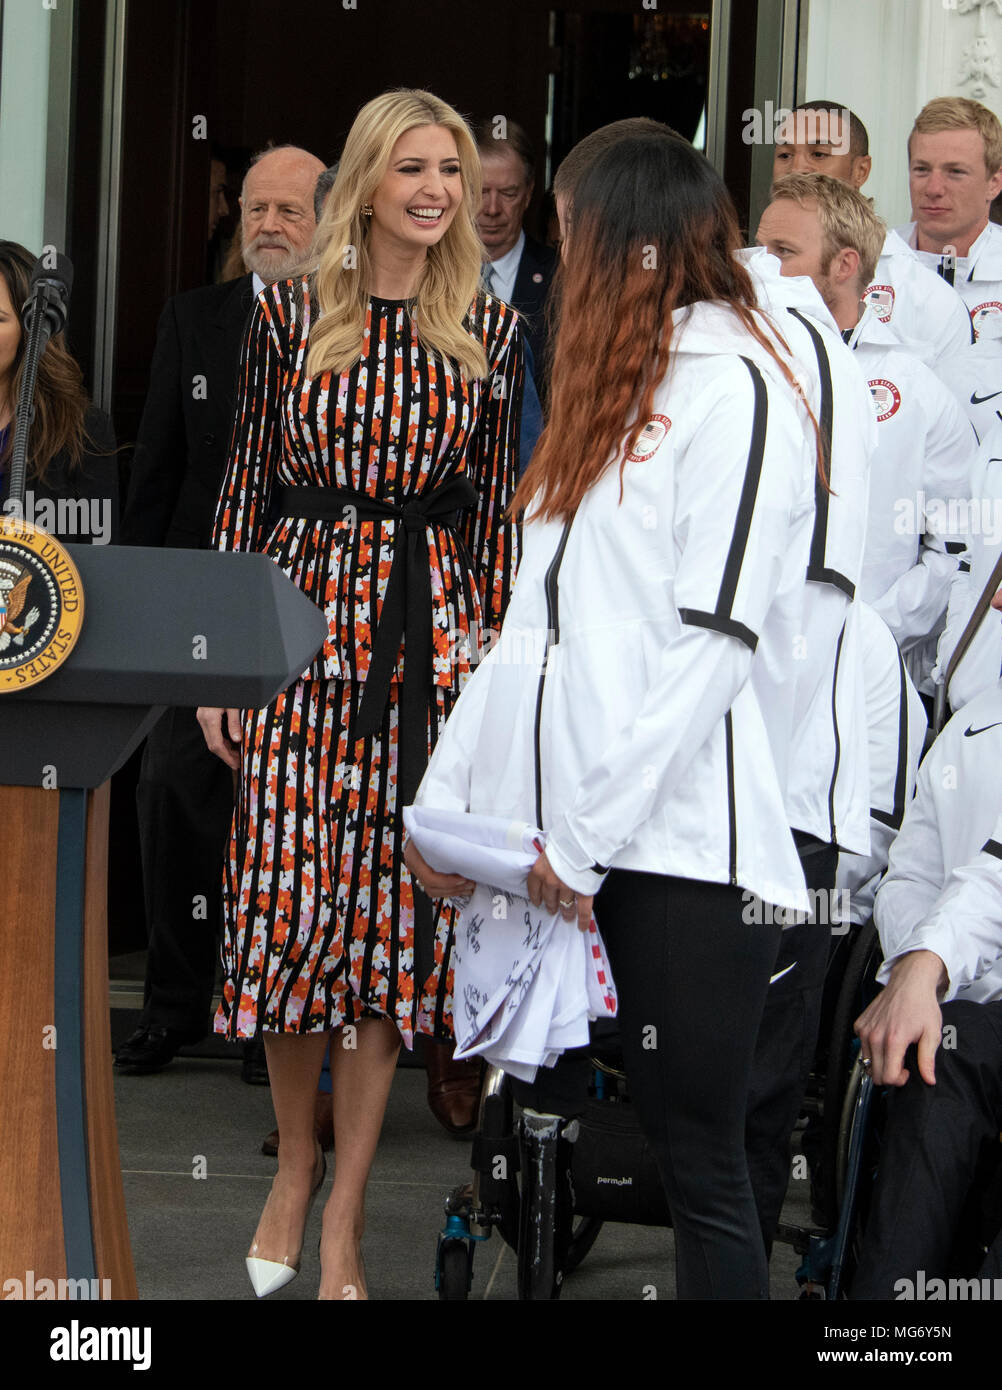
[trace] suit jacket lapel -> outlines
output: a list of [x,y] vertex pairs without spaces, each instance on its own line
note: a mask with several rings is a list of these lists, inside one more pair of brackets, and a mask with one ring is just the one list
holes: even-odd
[[216,324],[228,346],[235,345],[235,351],[239,353],[239,348],[248,318],[255,302],[253,291],[253,275],[247,274],[227,287],[231,292],[221,299],[216,319]]
[[[548,263],[540,253],[541,249],[538,243],[527,236],[512,292],[512,299],[516,307],[527,313],[537,313],[545,300],[548,284],[553,275],[547,275]],[[543,277],[537,282],[532,278],[537,273]]]
[[252,274],[247,274],[226,288],[230,293],[221,296],[214,322],[214,331],[206,336],[206,346],[210,359],[209,368],[212,374],[209,379],[225,384],[225,389],[231,394],[235,389],[241,344],[254,301]]

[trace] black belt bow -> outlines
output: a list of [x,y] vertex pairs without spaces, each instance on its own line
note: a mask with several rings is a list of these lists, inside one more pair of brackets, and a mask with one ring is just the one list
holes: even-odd
[[392,563],[378,627],[374,635],[369,669],[355,727],[355,738],[369,737],[380,731],[402,640],[406,644],[400,712],[397,807],[412,804],[427,760],[428,700],[432,677],[432,590],[425,532],[430,522],[454,528],[460,511],[476,503],[477,492],[467,475],[459,473],[430,491],[416,495],[397,505],[345,488],[293,486],[275,489],[274,508],[282,516],[341,521],[350,507],[356,522],[393,520],[403,523],[396,533]]

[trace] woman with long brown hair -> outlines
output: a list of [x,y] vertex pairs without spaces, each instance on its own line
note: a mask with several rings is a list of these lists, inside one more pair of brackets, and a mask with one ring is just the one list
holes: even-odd
[[[113,431],[106,414],[91,405],[83,386],[81,369],[67,349],[64,333],[49,339],[39,363],[35,400],[35,413],[29,434],[25,516],[61,540],[77,543],[107,543],[117,538],[119,502],[118,466]],[[16,412],[22,379],[25,341],[20,315],[28,295],[35,258],[19,243],[0,240],[0,509],[8,498]]]
[[[782,342],[756,309],[752,282],[734,255],[741,242],[731,199],[707,160],[675,137],[627,138],[594,159],[564,212],[559,322],[547,425],[513,505],[525,508],[523,557],[500,640],[467,685],[434,751],[417,802],[535,823],[546,843],[528,879],[531,898],[584,927],[595,912],[618,986],[622,1043],[632,1096],[657,1158],[675,1228],[679,1298],[767,1298],[768,1270],[745,1160],[744,1129],[749,1068],[781,930],[770,913],[746,914],[753,897],[797,911],[807,908],[803,877],[784,808],[778,753],[770,738],[789,703],[818,468],[825,476],[816,434]],[[524,660],[527,634],[539,634],[545,654],[536,668]],[[421,879],[431,872],[410,844],[406,862]]]

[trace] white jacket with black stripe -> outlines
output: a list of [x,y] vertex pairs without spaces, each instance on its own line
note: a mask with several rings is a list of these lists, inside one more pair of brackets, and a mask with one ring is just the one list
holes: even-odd
[[[796,637],[801,630],[804,583],[814,512],[815,440],[799,401],[774,362],[726,306],[703,303],[678,312],[670,369],[655,391],[650,421],[621,478],[616,460],[587,493],[571,522],[528,520],[520,569],[499,642],[473,674],[437,744],[417,798],[419,804],[534,821],[547,833],[547,858],[558,876],[580,894],[596,892],[610,866],[740,886],[768,902],[804,911],[808,900],[784,805],[780,771],[791,725]],[[761,669],[754,690],[749,680],[754,657]]]
[[861,925],[872,917],[874,894],[887,865],[890,848],[901,827],[907,807],[911,802],[928,724],[925,707],[906,670],[901,653],[888,627],[870,606],[859,600],[852,606],[852,618],[860,636],[860,653],[866,699],[866,721],[869,739],[870,798],[870,854],[843,853],[839,856],[836,885],[850,894],[848,920]]
[[830,492],[816,478],[816,513],[808,563],[802,636],[798,649],[794,721],[786,799],[790,826],[822,841],[862,855],[869,851],[869,782],[865,692],[859,652],[858,624],[850,620],[850,610],[861,575],[866,534],[870,460],[877,446],[877,430],[867,381],[810,278],[782,276],[780,261],[763,248],[752,248],[739,254],[753,278],[760,307],[769,314],[800,363],[807,396],[828,446]]
[[[945,627],[939,641],[934,679],[938,684],[944,680],[947,667],[979,599],[988,586],[1002,550],[1002,419],[988,429],[978,453],[972,485],[973,508],[968,560],[961,559],[951,587]],[[952,677],[948,693],[949,707],[956,712],[983,689],[994,687],[1002,675],[1002,614],[990,607],[984,615]]]
[[[951,913],[943,894],[950,889],[951,900],[969,865],[977,868],[974,879],[1002,877],[1002,840],[998,824],[1002,803],[999,768],[1002,763],[1002,683],[972,699],[944,728],[919,768],[916,791],[890,852],[887,872],[876,893],[874,914],[885,958],[878,980],[885,982],[895,961],[908,952],[927,948],[943,958],[951,980],[946,999],[960,997],[978,1002],[1002,998],[1002,911],[981,919],[976,911]],[[980,892],[971,889],[977,908],[984,906]]]
[[900,645],[910,672],[920,691],[932,692],[927,680],[935,661],[935,651],[958,561],[966,550],[966,525],[977,447],[976,434],[950,392],[919,359],[901,350],[889,329],[874,320],[868,309],[849,341],[869,381],[877,413],[878,445],[871,465],[867,539],[859,593],[881,616]]
[[862,296],[863,302],[872,308],[880,322],[886,324],[907,351],[919,353],[924,361],[938,373],[940,365],[970,346],[975,341],[970,316],[961,296],[938,274],[920,261],[918,254],[892,229],[887,234],[876,268],[874,280]]

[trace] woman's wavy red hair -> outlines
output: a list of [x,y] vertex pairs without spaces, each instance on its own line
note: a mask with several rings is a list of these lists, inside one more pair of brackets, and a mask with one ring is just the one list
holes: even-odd
[[[755,314],[755,296],[750,276],[735,255],[742,242],[730,194],[708,161],[677,136],[654,134],[625,138],[596,158],[577,185],[565,224],[566,256],[554,281],[550,321],[556,325],[547,423],[511,504],[515,515],[536,498],[533,514],[549,520],[572,517],[584,496],[627,445],[631,448],[651,414],[654,391],[668,369],[675,310],[704,300],[728,304],[750,335],[773,357],[794,392],[802,398],[800,387]],[[818,470],[827,487],[827,463],[818,440]]]

